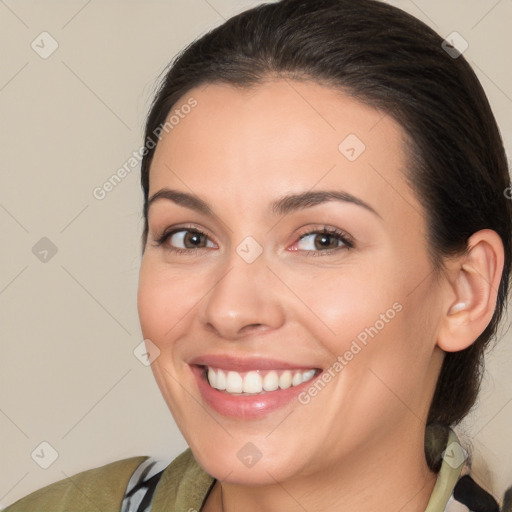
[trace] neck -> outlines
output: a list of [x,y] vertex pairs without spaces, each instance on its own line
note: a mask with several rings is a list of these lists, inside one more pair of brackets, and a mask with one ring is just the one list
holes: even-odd
[[203,509],[204,512],[232,512],[242,510],[249,512],[261,511],[276,512],[284,510],[292,512],[303,512],[307,510],[358,512],[365,510],[412,512],[424,512],[438,476],[428,470],[423,451],[424,437],[416,438],[403,438],[391,445],[383,446],[380,440],[378,446],[368,446],[364,451],[345,458],[339,465],[330,467],[320,472],[266,485],[250,486],[217,481]]

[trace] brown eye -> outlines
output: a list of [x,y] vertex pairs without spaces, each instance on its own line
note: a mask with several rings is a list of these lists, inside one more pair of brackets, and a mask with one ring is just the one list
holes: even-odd
[[[182,237],[182,242],[185,248],[189,248],[206,247],[206,236],[197,232],[187,231],[182,232],[185,233]],[[177,233],[181,235],[181,232]],[[175,237],[171,237],[171,241],[172,239]]]
[[326,251],[352,247],[351,243],[341,232],[333,232],[323,230],[325,231],[316,231],[308,233],[300,237],[300,238],[296,245],[296,250],[309,251]]
[[170,249],[176,250],[199,249],[209,247],[216,247],[206,234],[195,230],[187,229],[180,229],[167,234],[158,241],[159,245],[166,243]]
[[332,235],[328,234],[320,234],[314,234],[314,242],[315,248],[320,250],[323,249],[328,249],[335,248],[339,246],[339,240]]

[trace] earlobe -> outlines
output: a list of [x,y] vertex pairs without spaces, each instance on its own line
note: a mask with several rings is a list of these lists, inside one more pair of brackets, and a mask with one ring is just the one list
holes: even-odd
[[437,343],[440,348],[448,353],[463,350],[472,344],[483,332],[491,320],[495,310],[499,285],[503,269],[504,259],[504,253],[503,244],[498,234],[491,230],[486,229],[477,232],[469,238],[466,252],[458,258],[452,261],[448,270],[450,282],[446,296],[446,307],[438,335]]

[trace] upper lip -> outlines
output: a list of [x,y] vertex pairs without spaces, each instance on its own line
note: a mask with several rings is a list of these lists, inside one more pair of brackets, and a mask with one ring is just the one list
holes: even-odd
[[235,357],[231,355],[213,354],[196,357],[190,360],[188,364],[192,365],[205,366],[241,372],[255,370],[300,369],[308,370],[314,368],[318,368],[313,365],[296,364],[291,362],[263,357]]

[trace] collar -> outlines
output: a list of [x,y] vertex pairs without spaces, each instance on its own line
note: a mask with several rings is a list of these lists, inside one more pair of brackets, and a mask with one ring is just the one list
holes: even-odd
[[437,480],[426,508],[424,512],[444,512],[447,504],[453,492],[453,490],[459,478],[465,462],[465,452],[461,445],[454,431],[450,429],[446,446],[446,448],[443,453],[442,463]]

